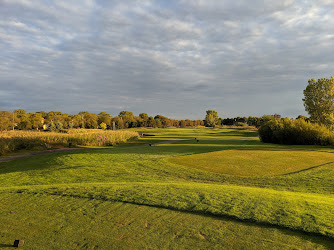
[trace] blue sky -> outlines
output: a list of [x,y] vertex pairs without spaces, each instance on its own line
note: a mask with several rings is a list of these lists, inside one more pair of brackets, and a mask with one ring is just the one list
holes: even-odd
[[174,1],[116,1],[90,0],[76,1],[0,0],[0,110],[12,110],[22,108],[31,112],[57,110],[72,114],[83,110],[95,113],[105,111],[115,116],[123,110],[133,111],[136,115],[143,112],[153,115],[159,114],[174,118],[204,119],[206,109],[215,109],[221,117],[254,116],[278,113],[284,116],[295,117],[305,113],[302,100],[304,90],[310,78],[328,78],[334,74],[334,60],[332,54],[334,46],[334,1],[329,0],[301,1],[245,1],[214,0]]

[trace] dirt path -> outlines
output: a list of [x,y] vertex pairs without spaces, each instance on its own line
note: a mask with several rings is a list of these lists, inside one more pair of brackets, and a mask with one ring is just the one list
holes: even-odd
[[[62,152],[75,151],[91,149],[101,149],[106,147],[90,147],[92,148],[87,147],[85,148],[67,148],[57,149],[42,151],[35,152],[18,155],[16,155],[0,158],[0,162],[4,162],[21,158],[30,157],[38,155],[49,154],[57,152]],[[184,140],[188,140],[186,139],[180,139],[178,140],[171,140],[154,143],[150,144],[153,145],[166,144]],[[130,147],[146,146],[149,146],[149,144],[144,144],[142,145],[135,145]]]

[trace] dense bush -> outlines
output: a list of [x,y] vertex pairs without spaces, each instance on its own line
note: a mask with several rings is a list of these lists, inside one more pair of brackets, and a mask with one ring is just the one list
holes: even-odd
[[285,144],[310,145],[334,145],[334,133],[329,130],[325,126],[313,123],[308,122],[304,120],[300,119],[294,120],[287,118],[281,120],[275,119],[276,120],[271,120],[263,124],[259,129],[259,135],[262,142],[270,143]]

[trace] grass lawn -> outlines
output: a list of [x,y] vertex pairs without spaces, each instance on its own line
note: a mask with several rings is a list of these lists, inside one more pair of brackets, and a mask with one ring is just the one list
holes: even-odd
[[[93,149],[71,152],[43,155],[0,163],[0,247],[5,247],[17,238],[25,239],[27,248],[43,249],[146,248],[160,249],[177,248],[218,249],[222,246],[229,248],[258,249],[289,249],[293,248],[310,249],[334,249],[334,149],[328,147],[262,144],[254,131],[231,129],[171,129],[139,129],[155,136],[140,139],[137,148],[134,142],[114,148]],[[142,144],[178,139],[185,140],[169,144],[162,144],[150,147]]]
[[198,154],[171,158],[171,162],[190,167],[201,169],[208,171],[238,176],[266,176],[287,174],[307,169],[316,167],[320,165],[334,163],[334,153],[312,151],[290,150],[279,149],[277,150],[259,150],[253,149],[255,150],[226,150],[208,153]]

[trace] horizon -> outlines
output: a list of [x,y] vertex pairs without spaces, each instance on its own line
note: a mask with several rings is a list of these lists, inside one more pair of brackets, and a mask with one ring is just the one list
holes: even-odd
[[[82,110],[76,113],[71,113],[63,112],[59,110],[51,110],[47,111],[43,110],[35,111],[29,111],[23,108],[18,108],[26,111],[26,113],[34,113],[47,112],[45,113],[54,112],[61,112],[62,114],[75,115],[76,115],[81,112],[87,112],[92,113],[97,115],[102,112],[105,112],[113,117],[115,117],[119,116],[119,113],[115,115],[107,111],[105,111],[91,112],[86,110]],[[139,112],[138,114],[130,110],[121,110],[124,111],[128,111],[133,113],[134,117],[138,117],[140,113],[145,113],[150,117],[156,117],[154,116],[160,115],[166,117],[170,119],[179,120],[205,120],[206,112],[207,111],[204,112],[203,117],[204,118],[193,119],[185,117],[176,118],[174,117],[170,117],[163,114],[150,114],[146,112]],[[218,111],[218,117],[222,119],[234,118],[241,117],[239,118],[247,117],[245,118],[252,117],[262,117],[268,115],[272,116],[275,115],[281,115],[277,113],[272,114],[254,115],[245,115],[243,116],[239,115],[227,117],[228,116],[221,116]],[[281,118],[287,118],[294,119],[298,117],[289,117],[281,116]],[[12,113],[16,110],[4,110]]]

